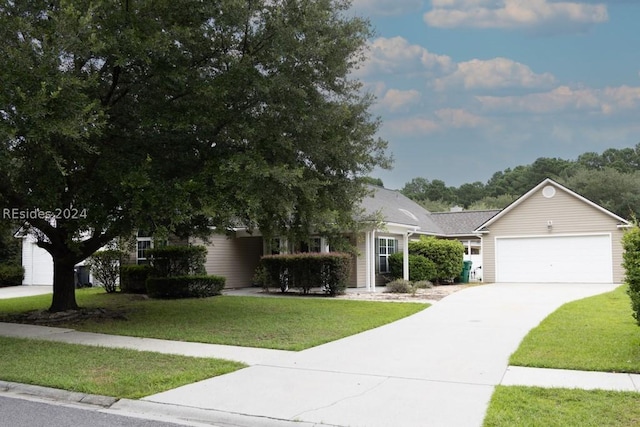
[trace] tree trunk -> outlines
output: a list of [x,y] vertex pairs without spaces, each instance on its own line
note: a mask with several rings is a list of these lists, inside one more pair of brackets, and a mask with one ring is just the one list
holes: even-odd
[[49,309],[50,312],[57,312],[69,310],[76,310],[79,308],[76,301],[75,294],[74,267],[75,265],[74,258],[70,256],[59,256],[53,255],[54,268],[53,287],[53,296],[52,303]]

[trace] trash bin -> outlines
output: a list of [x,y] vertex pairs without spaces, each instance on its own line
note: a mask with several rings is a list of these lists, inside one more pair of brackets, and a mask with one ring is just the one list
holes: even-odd
[[469,283],[469,279],[472,263],[472,261],[463,261],[463,268],[459,278],[460,283]]

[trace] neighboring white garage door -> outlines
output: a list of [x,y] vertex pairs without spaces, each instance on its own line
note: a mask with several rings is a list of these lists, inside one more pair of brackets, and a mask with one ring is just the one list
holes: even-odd
[[611,235],[589,235],[578,236],[511,238],[496,238],[496,282],[523,282],[542,283],[611,283],[613,279]]

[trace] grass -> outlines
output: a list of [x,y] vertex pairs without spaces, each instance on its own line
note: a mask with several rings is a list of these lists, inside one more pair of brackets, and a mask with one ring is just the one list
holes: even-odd
[[0,376],[1,380],[51,387],[78,392],[133,399],[157,393],[197,381],[231,372],[244,367],[242,363],[210,358],[197,358],[131,350],[104,348],[26,339],[0,337]]
[[626,286],[622,286],[611,292],[568,303],[549,316],[527,335],[516,352],[510,357],[510,364],[523,366],[598,371],[640,373],[640,329],[632,317],[629,298],[626,292]]
[[[77,302],[84,307],[102,307],[126,312],[127,320],[98,320],[60,326],[70,327],[76,330],[120,335],[288,350],[301,350],[332,341],[389,323],[425,309],[429,305],[414,303],[386,303],[365,301],[338,300],[326,298],[275,298],[220,296],[204,299],[157,300],[142,299],[138,296],[125,294],[107,294],[97,289],[77,290]],[[0,301],[0,316],[49,307],[51,296],[37,296]]]
[[640,422],[640,408],[638,404],[639,394],[631,392],[617,392],[594,390],[545,389],[532,387],[498,386],[493,395],[483,425],[487,427],[517,427],[521,426],[562,427],[570,426],[591,427],[613,426],[624,427],[638,426]]

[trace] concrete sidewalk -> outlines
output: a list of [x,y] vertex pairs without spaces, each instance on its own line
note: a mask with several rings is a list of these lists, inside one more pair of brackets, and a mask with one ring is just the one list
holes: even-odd
[[240,360],[252,366],[245,369],[144,398],[139,401],[121,400],[108,409],[125,413],[158,414],[221,425],[251,426],[310,425],[362,426],[481,426],[489,400],[496,385],[533,385],[545,387],[571,387],[640,391],[640,376],[636,375],[534,369],[507,366],[508,358],[528,331],[561,305],[569,301],[613,290],[617,286],[609,284],[511,284],[507,285],[484,285],[463,290],[447,297],[428,309],[409,317],[385,326],[300,352],[255,349],[81,333],[66,329],[4,324],[0,324],[0,335],[17,336],[94,345],[112,346]]

